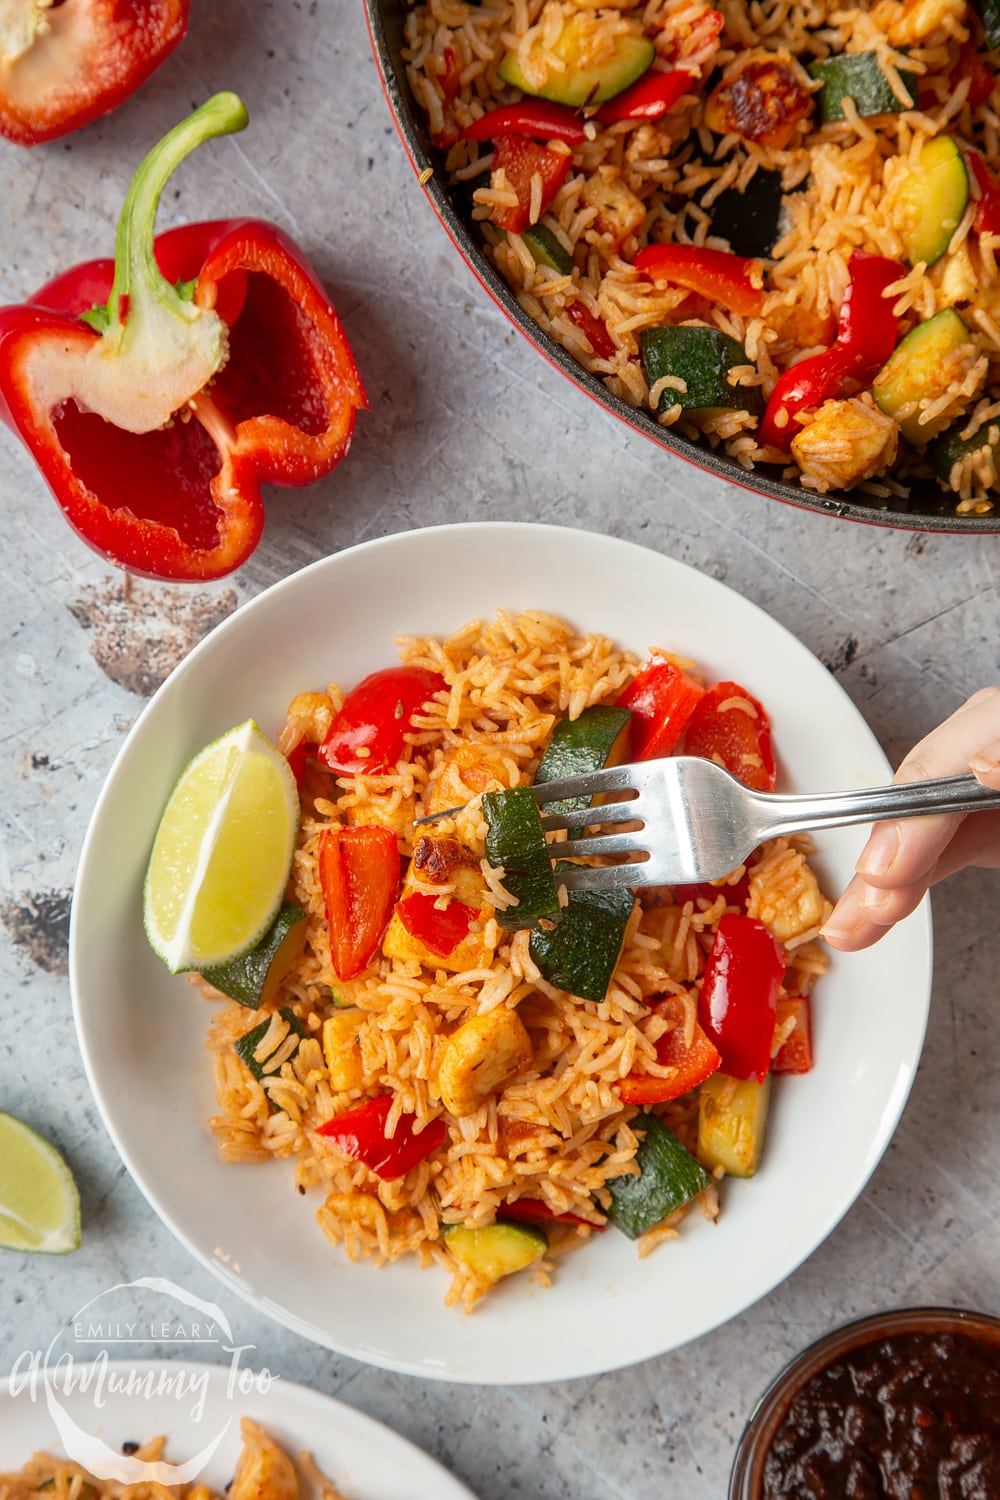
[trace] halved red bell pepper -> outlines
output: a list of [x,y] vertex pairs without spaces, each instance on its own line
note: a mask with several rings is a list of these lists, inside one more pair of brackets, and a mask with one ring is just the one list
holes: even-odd
[[[553,152],[521,133],[496,136],[491,180],[495,186],[498,174],[503,169],[507,187],[517,195],[517,204],[492,210],[492,222],[511,233],[521,233],[548,209],[569,172],[571,155]],[[541,179],[541,193],[536,214],[532,215],[532,182],[536,175]]]
[[182,40],[188,27],[190,0],[53,0],[15,0],[15,5],[0,5],[0,135],[27,147],[68,134],[118,106],[146,81]]
[[438,898],[429,893],[415,892],[396,904],[396,911],[403,925],[409,933],[441,956],[448,957],[468,934],[472,923],[479,915],[478,910],[453,899],[443,908],[437,907]]
[[400,882],[400,858],[395,834],[389,828],[374,826],[357,826],[323,829],[318,844],[318,865],[326,912],[331,959],[335,973],[342,980],[354,979],[364,972],[374,955],[391,917]]
[[571,107],[543,100],[526,98],[511,104],[502,105],[488,111],[462,130],[462,138],[479,141],[494,140],[498,137],[510,134],[527,136],[542,142],[555,139],[574,145],[582,144],[585,138],[582,120]]
[[673,1022],[673,1029],[664,1033],[655,1043],[657,1064],[674,1070],[668,1078],[635,1071],[616,1084],[619,1097],[624,1104],[645,1104],[666,1102],[690,1092],[720,1067],[721,1059],[719,1051],[700,1024],[695,1022],[693,1038],[688,1046],[685,1041],[687,1011],[684,1003],[676,996],[666,996],[651,1008]]
[[736,1078],[762,1081],[771,1066],[771,1048],[775,1029],[777,995],[786,968],[783,950],[764,924],[745,915],[727,914],[720,920],[705,968],[699,999],[699,1018],[703,1028],[721,1055],[722,1071]]
[[333,1141],[344,1154],[363,1163],[380,1178],[390,1180],[401,1177],[443,1145],[449,1135],[446,1123],[440,1118],[433,1120],[418,1133],[414,1130],[415,1116],[405,1113],[399,1117],[393,1136],[386,1136],[385,1128],[393,1102],[392,1095],[380,1095],[318,1126],[316,1134]]
[[760,312],[763,302],[763,269],[761,261],[701,246],[682,244],[653,244],[639,250],[632,263],[637,270],[655,280],[663,280],[698,293],[744,317],[754,316]]
[[599,1232],[605,1228],[605,1224],[596,1224],[570,1212],[556,1214],[542,1200],[527,1198],[520,1198],[515,1201],[503,1204],[498,1211],[498,1220],[532,1223],[552,1222],[585,1225],[592,1230]]
[[776,1007],[776,1028],[780,1029],[790,1016],[794,1018],[795,1026],[780,1047],[771,1064],[774,1073],[806,1074],[813,1068],[813,1055],[810,999],[806,996],[786,996],[778,999]]
[[[731,774],[746,785],[758,791],[773,791],[777,781],[769,719],[762,705],[738,683],[727,681],[714,685],[701,697],[690,718],[684,739],[684,753],[720,761]],[[747,704],[754,713],[747,713]]]
[[852,382],[863,384],[870,380],[888,359],[896,345],[898,322],[891,299],[884,298],[885,289],[905,274],[904,266],[887,258],[855,250],[848,263],[850,279],[840,310],[836,343],[827,351],[796,363],[780,377],[769,400],[760,428],[760,442],[788,451],[800,425],[795,420],[799,412],[811,410],[845,394]]
[[591,314],[583,303],[578,301],[571,303],[565,310],[570,319],[585,335],[590,342],[593,353],[597,358],[606,359],[612,358],[616,352],[616,346],[603,321]]
[[375,672],[364,679],[349,693],[333,721],[319,752],[320,761],[330,769],[343,774],[381,773],[393,768],[403,753],[406,733],[412,731],[412,718],[447,684],[437,672],[414,666],[399,666]]
[[679,668],[664,659],[655,658],[643,666],[617,699],[618,705],[631,711],[629,756],[633,761],[670,755],[679,742],[692,713],[706,690]]
[[27,305],[0,310],[0,415],[28,446],[69,523],[88,544],[113,563],[149,577],[180,581],[223,576],[244,562],[258,542],[263,524],[260,482],[301,487],[329,473],[347,452],[358,409],[367,403],[349,344],[324,290],[297,248],[275,226],[249,219],[185,225],[152,240],[159,196],[174,169],[201,142],[245,127],[247,114],[235,94],[219,94],[168,134],[140,165],[129,190],[118,231],[116,260],[86,263],[48,283]]
[[600,106],[595,117],[605,125],[625,120],[655,120],[670,110],[690,88],[693,81],[691,74],[679,68],[669,72],[650,69],[632,85]]

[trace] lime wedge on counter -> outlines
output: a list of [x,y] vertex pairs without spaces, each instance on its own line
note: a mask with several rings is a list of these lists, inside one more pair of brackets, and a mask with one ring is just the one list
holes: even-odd
[[73,1177],[65,1161],[55,1147],[18,1119],[0,1111],[0,1248],[59,1254],[77,1250],[81,1242],[79,1197]]
[[222,965],[253,948],[270,927],[278,911],[287,882],[298,828],[299,802],[296,784],[286,759],[266,738],[251,719],[204,748],[187,766],[170,797],[155,838],[144,889],[144,921],[150,945],[173,973]]

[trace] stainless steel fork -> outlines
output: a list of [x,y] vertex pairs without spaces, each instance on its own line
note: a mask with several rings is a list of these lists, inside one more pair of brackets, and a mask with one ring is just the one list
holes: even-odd
[[[531,787],[546,831],[568,830],[570,839],[551,843],[552,858],[625,857],[629,862],[596,867],[584,866],[559,874],[568,889],[597,891],[622,887],[687,884],[720,879],[743,863],[757,846],[776,836],[894,818],[1000,808],[1000,793],[984,787],[972,775],[815,795],[768,794],[750,790],[714,762],[694,757],[671,757],[615,767]],[[546,804],[599,795],[601,803],[543,814]],[[621,832],[610,831],[617,824],[634,822],[641,826]]]

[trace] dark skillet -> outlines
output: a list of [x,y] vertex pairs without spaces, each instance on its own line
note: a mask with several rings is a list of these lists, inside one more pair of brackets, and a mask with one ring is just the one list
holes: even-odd
[[[401,54],[405,13],[403,0],[365,0],[371,39],[387,98],[403,144],[418,175],[434,169],[424,189],[448,234],[484,288],[537,349],[579,387],[611,413],[670,452],[732,483],[810,511],[877,525],[925,531],[964,532],[1000,532],[1000,515],[956,516],[953,501],[933,481],[913,482],[910,497],[880,503],[843,494],[817,495],[795,484],[769,477],[769,471],[760,469],[749,475],[722,452],[698,445],[658,425],[650,414],[634,408],[612,394],[527,315],[485,254],[468,212],[468,204],[447,184],[443,154],[432,146],[422,113],[411,94]],[[745,254],[765,254],[773,234],[773,211],[765,189],[746,210],[732,193],[712,214],[717,230],[733,240],[733,248]]]

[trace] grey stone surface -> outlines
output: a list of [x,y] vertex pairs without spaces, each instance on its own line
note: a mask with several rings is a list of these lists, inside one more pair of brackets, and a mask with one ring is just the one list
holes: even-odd
[[196,591],[141,583],[126,602],[121,579],[72,537],[21,445],[0,432],[3,801],[0,898],[4,927],[0,1105],[40,1127],[62,1145],[82,1186],[85,1246],[66,1261],[0,1255],[0,1365],[52,1337],[55,1323],[104,1286],[142,1274],[165,1275],[224,1305],[243,1342],[255,1342],[272,1369],[336,1395],[395,1426],[448,1464],[486,1499],[696,1500],[723,1495],[735,1440],[758,1392],[788,1357],[835,1323],[876,1308],[929,1301],[999,1310],[1000,1050],[996,874],[964,873],[936,895],[937,971],[927,1050],[902,1125],[867,1191],[832,1236],[788,1282],[732,1323],[673,1355],[613,1375],[556,1386],[495,1390],[449,1387],[386,1375],[311,1346],[236,1302],[169,1237],[126,1175],[90,1101],[74,1039],[66,971],[67,912],[80,845],[104,775],[149,692],[184,651],[237,603],[326,552],[381,533],[457,519],[546,520],[624,535],[706,571],[764,606],[828,663],[894,759],[977,686],[997,680],[998,539],[882,531],[803,514],[712,480],[621,427],[547,366],[506,323],[452,251],[403,156],[383,101],[358,5],[331,0],[220,0],[195,4],[190,38],[140,95],[114,116],[66,142],[27,152],[0,145],[0,302],[16,301],[61,267],[110,248],[120,196],[140,149],[216,87],[239,89],[253,118],[246,136],[210,147],[181,170],[161,223],[246,212],[273,218],[301,241],[326,280],[351,336],[372,400],[348,460],[325,484],[269,496],[267,535],[251,562],[234,578]]

